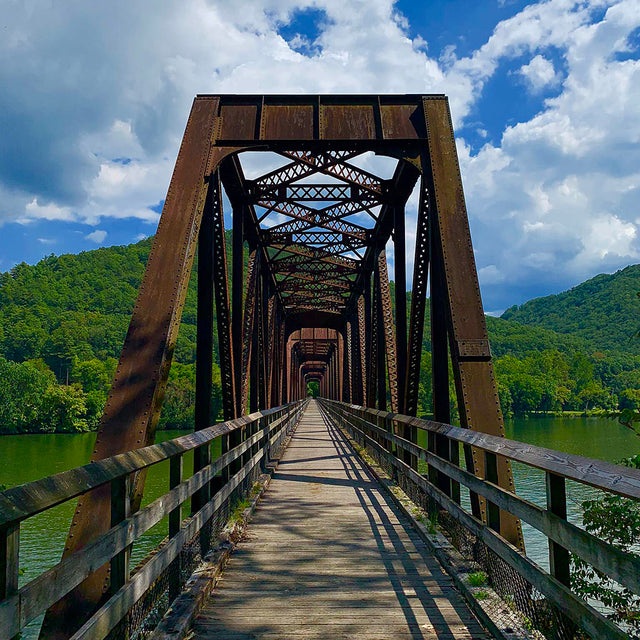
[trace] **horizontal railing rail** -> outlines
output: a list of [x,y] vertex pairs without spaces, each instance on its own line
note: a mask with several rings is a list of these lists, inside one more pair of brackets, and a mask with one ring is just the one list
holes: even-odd
[[[110,562],[110,597],[74,635],[73,640],[105,638],[124,620],[131,609],[160,577],[177,560],[186,545],[202,532],[203,528],[240,487],[246,495],[251,481],[272,459],[276,459],[284,439],[296,424],[307,401],[299,401],[284,406],[255,413],[165,442],[125,453],[6,490],[0,496],[0,639],[12,638],[102,566]],[[20,524],[26,519],[107,484],[111,485],[112,507],[111,529],[18,589]],[[128,515],[127,503],[132,474],[169,460],[169,491],[133,515]],[[168,541],[159,547],[135,573],[129,574],[129,558],[132,545],[167,515],[169,519]],[[224,439],[223,454],[186,479],[182,477],[183,454],[209,446],[219,437]],[[178,569],[169,578],[169,593],[176,596],[184,580]],[[192,516],[182,521],[182,504],[192,498]],[[208,549],[203,547],[199,551],[202,557]]]
[[[595,608],[570,590],[570,552],[636,594],[640,594],[640,557],[625,552],[567,521],[565,480],[569,479],[607,492],[634,499],[640,499],[640,471],[633,469],[476,432],[432,421],[321,399],[321,406],[340,426],[345,427],[356,441],[372,450],[392,468],[394,473],[410,481],[468,531],[481,541],[550,601],[579,628],[584,630],[593,638],[628,638],[627,634]],[[546,472],[547,506],[543,508],[499,486],[495,472],[499,456]],[[550,572],[545,571],[525,554],[500,536],[500,510],[513,514],[545,535],[549,542]],[[457,456],[441,454],[452,451],[451,442],[473,447],[484,453],[485,479],[457,465]],[[455,486],[468,488],[470,497],[479,496],[486,500],[486,522],[462,507]],[[427,448],[417,445],[416,429],[447,440],[436,445],[432,440]],[[426,462],[429,471],[426,477],[417,471],[417,459]]]

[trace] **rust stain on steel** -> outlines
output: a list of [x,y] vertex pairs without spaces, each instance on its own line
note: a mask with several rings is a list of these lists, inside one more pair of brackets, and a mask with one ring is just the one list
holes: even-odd
[[278,139],[283,140],[312,139],[314,134],[314,107],[310,105],[265,105],[263,111],[262,138],[266,140]]
[[326,139],[349,140],[370,140],[375,139],[375,122],[374,107],[369,105],[321,105],[321,109],[323,126],[321,130],[321,138]]
[[424,137],[424,126],[420,127],[421,121],[423,126],[423,120],[421,110],[414,105],[380,105],[383,134],[385,139],[391,139],[400,138],[413,139]]
[[221,123],[220,140],[246,139],[247,140],[255,138],[256,123],[258,115],[258,105],[222,105],[220,111]]

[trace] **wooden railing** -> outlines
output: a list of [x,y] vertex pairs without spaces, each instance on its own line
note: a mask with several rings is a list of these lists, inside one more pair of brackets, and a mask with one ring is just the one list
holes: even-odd
[[[110,563],[110,597],[73,636],[73,640],[105,638],[127,615],[133,606],[180,556],[181,551],[203,528],[238,489],[269,463],[299,419],[307,401],[300,401],[218,424],[209,428],[162,443],[135,450],[6,490],[0,494],[0,640],[12,638],[101,566]],[[111,487],[112,505],[111,529],[22,587],[18,589],[20,524],[28,518],[108,483]],[[169,492],[129,517],[127,507],[130,479],[134,474],[168,459],[170,463]],[[168,540],[131,576],[129,569],[130,546],[168,515]],[[223,454],[186,479],[182,478],[182,462],[185,452],[200,450],[202,459],[209,460],[209,447],[216,438],[223,438]],[[169,578],[169,593],[176,596],[180,588],[180,572],[174,572]],[[181,514],[182,504],[192,497],[192,515],[183,522]]]
[[[629,636],[599,611],[570,590],[570,553],[574,554],[634,593],[640,595],[640,556],[626,553],[567,521],[566,494],[565,484],[567,479],[627,498],[640,499],[640,471],[600,461],[563,453],[440,423],[322,399],[321,406],[332,420],[392,469],[393,475],[411,483],[495,554],[536,589],[578,628],[595,640],[613,638],[621,640]],[[497,485],[497,461],[499,456],[541,470],[546,474],[547,503],[545,509]],[[501,510],[513,514],[545,535],[549,542],[550,573],[543,569],[499,534]],[[460,443],[484,454],[485,478],[480,478],[457,465]],[[480,519],[477,509],[465,509],[460,503],[460,485],[469,489],[470,505],[486,499],[486,518]],[[427,431],[429,444],[426,449],[417,444],[416,430]],[[418,459],[428,464],[427,476],[418,472]]]

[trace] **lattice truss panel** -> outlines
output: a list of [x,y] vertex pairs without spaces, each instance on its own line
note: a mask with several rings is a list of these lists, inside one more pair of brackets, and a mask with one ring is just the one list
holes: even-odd
[[282,151],[278,153],[284,164],[253,179],[245,179],[242,184],[243,198],[255,211],[261,245],[266,248],[277,291],[284,310],[316,310],[344,313],[353,297],[361,292],[355,292],[357,276],[362,273],[365,254],[374,237],[374,230],[382,205],[390,201],[391,180],[374,174],[358,165],[366,161],[361,151],[336,150],[319,152],[303,151]]

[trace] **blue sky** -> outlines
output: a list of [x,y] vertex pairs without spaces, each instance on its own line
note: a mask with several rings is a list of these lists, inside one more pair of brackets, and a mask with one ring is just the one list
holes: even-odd
[[[421,2],[414,0],[255,0],[239,3],[235,0],[170,2],[50,3],[5,0],[0,18],[0,240],[0,271],[23,261],[33,263],[51,252],[58,254],[132,242],[154,232],[192,98],[197,93],[444,92],[450,97],[485,308],[493,313],[532,297],[560,291],[600,272],[609,272],[640,260],[640,0],[498,0]],[[416,217],[410,208],[408,228]]]

